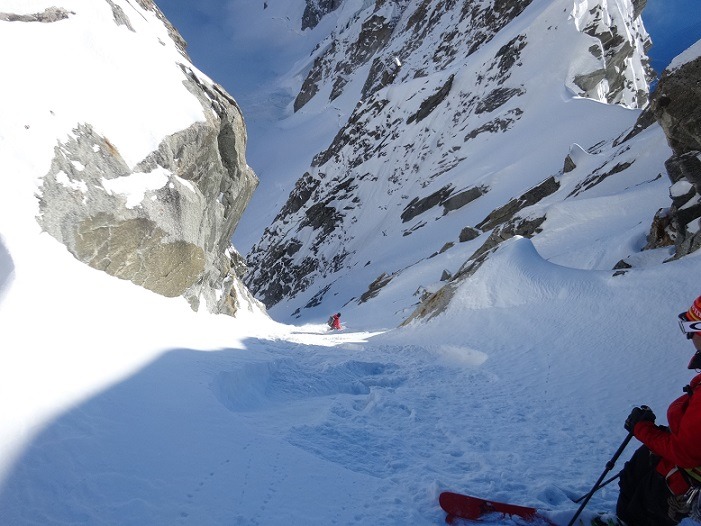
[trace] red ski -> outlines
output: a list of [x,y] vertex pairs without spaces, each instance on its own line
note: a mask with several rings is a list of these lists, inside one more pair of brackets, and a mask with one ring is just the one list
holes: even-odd
[[478,520],[489,514],[496,513],[500,513],[504,515],[516,516],[530,522],[536,522],[552,526],[556,526],[553,522],[543,515],[535,508],[522,506],[487,500],[477,497],[449,492],[442,492],[439,497],[439,502],[442,509],[447,513],[446,522],[451,524],[455,518],[474,520]]

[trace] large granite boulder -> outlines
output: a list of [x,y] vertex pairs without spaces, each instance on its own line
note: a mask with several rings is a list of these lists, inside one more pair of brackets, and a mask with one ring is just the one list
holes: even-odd
[[[240,281],[247,266],[231,244],[230,238],[259,181],[245,160],[246,130],[241,111],[236,103],[222,88],[191,68],[187,59],[178,64],[182,71],[182,82],[203,109],[202,119],[179,131],[163,138],[157,148],[135,164],[126,161],[118,146],[99,133],[90,122],[79,122],[68,137],[57,144],[49,171],[43,178],[38,192],[39,212],[37,219],[43,229],[62,243],[79,261],[167,297],[183,296],[196,311],[203,301],[210,312],[233,314],[244,305],[255,303]],[[178,50],[186,59],[184,42],[150,0],[138,0],[142,8],[155,12],[167,28]],[[118,5],[108,0],[118,26],[130,23]],[[125,126],[149,126],[145,123],[127,120]]]

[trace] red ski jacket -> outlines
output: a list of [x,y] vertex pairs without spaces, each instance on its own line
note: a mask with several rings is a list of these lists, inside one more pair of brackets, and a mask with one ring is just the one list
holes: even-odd
[[[701,387],[701,373],[692,379],[686,393],[670,404],[667,413],[669,429],[658,427],[653,422],[643,421],[637,423],[634,429],[634,435],[654,453],[662,458],[657,466],[657,472],[666,477],[678,468],[685,469],[697,468],[698,473],[701,474]],[[670,489],[676,492],[670,483]]]

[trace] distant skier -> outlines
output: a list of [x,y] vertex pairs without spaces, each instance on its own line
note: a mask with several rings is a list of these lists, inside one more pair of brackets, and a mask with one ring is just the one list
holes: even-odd
[[329,317],[327,324],[331,330],[338,330],[342,329],[340,321],[341,313],[336,313]]
[[[645,406],[634,408],[623,426],[643,443],[623,468],[619,482],[620,490],[617,506],[617,515],[629,526],[672,526],[689,516],[701,521],[699,506],[701,486],[701,387],[701,374],[697,374],[684,389],[685,394],[670,404],[667,413],[668,427],[655,425],[655,416],[651,409]],[[701,370],[701,296],[699,296],[688,311],[679,315],[680,328],[697,350],[688,365],[688,369]]]

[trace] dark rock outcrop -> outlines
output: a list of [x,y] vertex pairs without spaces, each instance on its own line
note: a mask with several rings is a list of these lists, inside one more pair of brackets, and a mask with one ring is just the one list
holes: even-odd
[[701,247],[701,66],[701,56],[676,68],[664,72],[651,101],[651,110],[664,130],[673,153],[665,164],[672,186],[669,192],[673,202],[669,208],[658,211],[653,221],[646,248],[655,248],[674,245],[674,260],[697,250]]
[[394,276],[383,273],[369,285],[368,290],[362,294],[358,302],[360,304],[364,303],[373,298],[377,296],[382,288],[386,286],[392,280]]
[[529,190],[517,198],[510,201],[505,205],[494,211],[486,218],[475,227],[484,231],[489,230],[511,219],[519,211],[528,206],[535,204],[545,197],[559,190],[560,184],[554,177],[550,177],[540,184]]
[[414,122],[419,122],[426,118],[448,95],[452,86],[454,78],[454,75],[451,74],[445,83],[437,92],[426,99],[421,104],[418,111],[407,119],[407,124],[410,124]]
[[401,220],[405,223],[411,220],[417,216],[436,206],[447,199],[452,193],[452,186],[446,186],[424,198],[414,198],[407,206],[401,215]]
[[342,0],[306,0],[306,6],[302,18],[302,24],[301,29],[303,30],[316,27],[323,17],[337,9],[341,4]]
[[[362,23],[362,27],[356,40],[351,42],[339,41],[334,41],[323,54],[316,57],[299,93],[294,102],[294,111],[298,111],[305,105],[318,93],[320,85],[325,78],[333,78],[333,87],[330,97],[330,101],[340,96],[348,80],[356,70],[368,62],[372,57],[386,46],[389,41],[397,20],[386,18],[378,14],[373,14]],[[363,90],[366,96],[380,87],[388,84],[396,73],[395,68],[377,61]],[[343,59],[337,62],[333,60],[339,53],[343,53]]]

